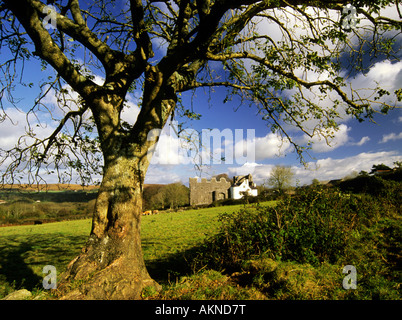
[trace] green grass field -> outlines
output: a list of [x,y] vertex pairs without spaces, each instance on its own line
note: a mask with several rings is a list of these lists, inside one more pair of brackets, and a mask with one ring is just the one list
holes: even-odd
[[[91,226],[91,219],[67,221],[37,225],[6,227],[0,228],[0,298],[17,289],[25,288],[31,291],[41,287],[43,277],[42,270],[45,265],[54,265],[59,273],[63,272],[70,261],[78,254],[88,238]],[[218,214],[224,212],[230,213],[240,209],[243,205],[210,208],[146,216],[142,217],[142,239],[144,258],[152,277],[163,283],[174,279],[182,270],[180,269],[186,252],[200,243],[207,237],[217,232],[218,228]]]
[[[396,300],[400,299],[400,279],[397,266],[400,258],[400,216],[393,211],[374,221],[368,221],[366,226],[352,232],[350,246],[342,259],[332,264],[327,261],[316,265],[294,260],[273,259],[263,254],[253,256],[241,262],[240,268],[233,271],[214,268],[194,254],[208,250],[205,246],[201,247],[205,240],[217,234],[221,225],[218,219],[220,214],[238,212],[244,205],[236,205],[153,215],[142,217],[142,241],[144,257],[150,275],[162,285],[163,289],[160,293],[144,290],[143,299],[244,299],[387,299]],[[24,288],[33,292],[33,299],[42,295],[43,266],[52,265],[56,267],[58,274],[62,273],[73,258],[78,255],[89,236],[91,225],[91,219],[84,219],[42,224],[6,227],[0,227],[0,299],[13,291]],[[345,264],[355,265],[358,271],[358,288],[354,290],[345,290],[342,286],[344,275],[342,271]],[[262,205],[275,205],[274,201]]]

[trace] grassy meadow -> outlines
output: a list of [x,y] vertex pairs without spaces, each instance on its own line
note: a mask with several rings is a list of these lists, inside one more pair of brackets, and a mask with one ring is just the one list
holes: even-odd
[[[156,215],[142,217],[142,242],[144,258],[150,275],[162,285],[163,289],[158,293],[146,288],[142,293],[144,299],[307,299],[372,299],[401,300],[401,276],[402,210],[400,182],[384,180],[374,177],[370,184],[372,188],[362,192],[353,193],[335,188],[315,187],[299,190],[297,195],[277,201],[264,202],[257,204],[222,206],[173,212],[162,212]],[[68,264],[80,251],[88,237],[91,226],[90,218],[32,225],[0,227],[0,299],[14,290],[25,288],[32,291],[34,298],[42,293],[42,268],[46,265],[54,265],[59,273],[63,272]],[[344,285],[345,275],[343,268],[347,265],[353,265],[357,271],[357,288],[349,290]]]
[[[88,238],[91,226],[91,219],[56,222],[39,225],[0,227],[0,298],[17,289],[25,288],[35,292],[36,288],[40,289],[43,277],[42,268],[46,265],[54,265],[59,273],[63,272],[70,261],[78,254]],[[172,281],[181,273],[181,266],[185,257],[185,252],[203,241],[207,236],[211,236],[218,231],[218,214],[224,212],[229,213],[239,210],[243,205],[230,206],[166,213],[160,213],[156,215],[142,217],[142,240],[144,257],[152,276],[162,283]]]

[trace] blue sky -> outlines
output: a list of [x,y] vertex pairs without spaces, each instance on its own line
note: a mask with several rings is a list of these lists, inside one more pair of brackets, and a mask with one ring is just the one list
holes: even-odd
[[[246,105],[240,105],[237,99],[223,104],[226,93],[225,88],[216,88],[213,93],[200,89],[194,93],[185,93],[181,96],[186,107],[192,106],[194,112],[202,114],[201,120],[189,122],[189,128],[194,128],[193,134],[213,128],[218,134],[227,133],[231,138],[218,143],[219,147],[213,148],[212,143],[210,150],[214,155],[215,162],[211,161],[200,170],[185,156],[189,149],[183,148],[183,142],[174,133],[174,121],[164,128],[155,156],[145,179],[145,183],[170,183],[180,181],[188,185],[188,178],[197,176],[208,177],[221,173],[226,173],[230,176],[251,173],[256,183],[261,185],[268,178],[273,166],[277,164],[291,166],[295,174],[294,184],[310,184],[312,179],[324,180],[337,179],[362,170],[369,171],[373,164],[384,163],[391,166],[394,161],[402,161],[402,109],[391,110],[388,115],[378,115],[374,118],[376,124],[367,121],[361,123],[345,115],[339,120],[340,126],[329,146],[322,140],[314,138],[315,142],[311,150],[305,156],[306,166],[302,165],[290,145],[275,135],[257,113],[257,108]],[[3,108],[13,121],[7,118],[0,122],[0,148],[5,149],[12,148],[26,129],[26,114],[37,96],[39,83],[54,73],[49,70],[42,70],[36,59],[25,64],[23,82],[34,84],[33,89],[17,85],[13,94],[22,99],[16,105],[19,111],[3,98]],[[376,81],[391,92],[402,87],[402,62],[394,62],[378,59],[365,75],[357,74],[350,80],[356,88],[370,87]],[[38,118],[30,117],[31,124],[43,124],[37,129],[39,136],[48,137],[58,125],[42,107],[43,112],[38,112]],[[123,120],[133,123],[139,111],[137,104],[141,91],[127,96],[129,108],[123,112]],[[255,147],[245,163],[232,158],[217,164],[219,158],[232,152],[234,157],[244,150],[246,145]],[[58,116],[55,99],[51,92],[44,100],[44,104],[54,111],[54,117]],[[304,136],[289,127],[289,132],[302,144],[308,142]],[[154,43],[157,56],[163,53],[164,47],[156,41]],[[243,130],[242,141],[236,140],[236,131]],[[102,82],[102,74],[94,71],[97,81]],[[49,177],[48,183],[57,182],[57,177]],[[246,130],[252,130],[254,136],[247,137]],[[0,120],[3,113],[0,109]],[[208,142],[201,141],[203,145]]]
[[[222,134],[226,128],[233,132],[237,129],[243,129],[243,138],[247,138],[246,129],[255,129],[255,140],[256,152],[254,162],[246,164],[237,164],[235,159],[229,164],[211,162],[200,171],[191,164],[186,165],[179,163],[180,159],[170,164],[165,164],[158,161],[150,166],[146,180],[149,183],[166,183],[174,181],[188,182],[188,177],[202,176],[207,178],[220,173],[226,173],[231,175],[252,173],[255,181],[260,184],[269,177],[270,172],[275,164],[291,166],[295,173],[294,184],[309,184],[312,179],[326,180],[342,178],[354,172],[369,171],[373,164],[383,163],[392,166],[393,162],[402,160],[402,109],[391,110],[388,115],[378,114],[374,119],[376,123],[366,121],[361,123],[353,119],[346,119],[340,122],[340,128],[331,142],[331,148],[323,141],[317,141],[305,156],[306,166],[301,163],[291,147],[285,144],[278,148],[280,141],[270,130],[260,116],[256,115],[256,110],[247,106],[242,106],[237,109],[238,104],[233,102],[223,104],[224,92],[218,89],[212,97],[212,102],[208,103],[209,97],[200,91],[193,102],[194,111],[202,114],[201,120],[194,121],[191,125],[198,130],[209,128],[217,128]],[[166,148],[170,141],[172,153],[176,153],[178,140],[173,130],[165,128],[158,149],[162,150],[161,159],[176,159]],[[220,155],[225,156],[225,148],[222,148]],[[214,159],[220,159],[218,154]],[[225,145],[223,138],[221,143]]]
[[[225,129],[232,131],[233,137],[235,129],[243,129],[244,139],[246,139],[246,129],[256,130],[254,142],[255,150],[254,158],[245,164],[240,164],[235,161],[228,163],[210,163],[201,170],[196,170],[193,165],[173,164],[162,164],[158,161],[149,168],[146,182],[150,183],[180,181],[188,184],[188,177],[202,176],[207,178],[220,173],[226,173],[230,175],[252,173],[255,181],[259,184],[264,183],[275,164],[291,166],[295,174],[294,184],[302,185],[311,183],[312,179],[327,180],[342,178],[355,172],[370,171],[372,165],[382,163],[392,166],[394,161],[402,161],[402,109],[391,110],[387,115],[378,114],[374,118],[375,123],[367,121],[361,123],[344,114],[338,119],[339,129],[328,147],[323,139],[313,138],[314,144],[305,156],[305,165],[301,164],[293,149],[286,142],[281,144],[280,140],[276,135],[272,134],[270,129],[257,113],[257,108],[246,105],[239,106],[239,101],[235,99],[224,105],[225,88],[217,88],[212,95],[202,89],[197,91],[195,97],[189,94],[183,97],[186,106],[193,105],[194,112],[203,114],[201,119],[192,123],[193,127],[199,131],[208,128],[218,129],[222,134]],[[356,73],[348,80],[354,89],[374,88],[377,82],[390,92],[402,87],[402,62],[385,60],[379,56],[375,59],[371,58],[371,65],[369,69],[365,70],[365,74]],[[179,163],[181,157],[169,156],[168,141],[177,151],[177,142],[173,131],[165,128],[164,133],[171,136],[162,138],[162,142],[159,147],[164,155],[160,159],[177,159]],[[260,23],[259,31],[275,38],[280,34],[273,24]],[[216,149],[215,160],[225,155],[224,151],[233,147],[235,143],[230,141],[228,143],[222,142],[222,150]],[[289,126],[287,131],[301,144],[306,143],[308,139]],[[385,9],[382,14],[396,17],[395,9]],[[402,42],[400,36],[394,49],[399,50]],[[322,102],[323,108],[330,103],[328,99]],[[159,50],[163,51],[163,44],[159,44]],[[343,74],[347,74],[349,70],[342,70]],[[296,30],[295,35],[304,32]],[[370,60],[365,56],[365,64]]]

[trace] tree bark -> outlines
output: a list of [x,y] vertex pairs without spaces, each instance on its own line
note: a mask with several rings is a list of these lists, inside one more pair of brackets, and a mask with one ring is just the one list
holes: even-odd
[[104,160],[103,178],[96,201],[90,237],[82,252],[68,265],[67,270],[61,277],[58,289],[62,299],[140,299],[142,290],[146,287],[151,286],[158,290],[162,289],[148,274],[143,258],[141,243],[142,187],[149,164],[150,156],[148,152],[156,144],[158,139],[148,140],[148,133],[153,129],[162,129],[175,106],[176,101],[174,91],[171,86],[163,85],[162,74],[155,69],[151,71],[145,86],[141,111],[133,128],[129,131],[123,130],[120,125],[120,113],[125,94],[117,94],[101,91],[95,94],[89,104],[94,117],[100,139]]
[[[136,121],[137,130],[132,134],[120,128],[120,113],[123,100],[119,95],[104,95],[100,92],[100,96],[94,98],[90,104],[98,130],[104,159],[103,179],[98,194],[94,211],[91,234],[88,241],[81,254],[71,261],[61,279],[59,287],[62,299],[140,299],[142,290],[148,286],[152,286],[158,290],[161,288],[148,274],[143,258],[141,243],[142,188],[146,172],[149,165],[149,158],[147,152],[157,141],[147,141],[147,132],[155,126],[147,126],[147,118]],[[150,104],[157,106],[163,104],[161,99]],[[166,120],[161,120],[158,126],[163,126]]]
[[104,176],[101,184],[96,202],[91,233],[88,241],[81,254],[71,261],[66,271],[62,276],[61,284],[59,288],[63,299],[140,299],[142,288],[153,285],[157,290],[161,288],[149,275],[145,265],[141,246],[140,225],[142,210],[142,186],[143,176],[138,174],[136,168],[138,160],[125,156],[123,152],[112,161],[105,163]]

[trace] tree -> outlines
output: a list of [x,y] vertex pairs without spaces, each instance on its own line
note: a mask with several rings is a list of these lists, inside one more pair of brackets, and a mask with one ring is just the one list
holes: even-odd
[[399,170],[402,169],[402,161],[397,161],[393,162],[394,166],[394,170],[395,169]]
[[189,203],[189,189],[181,183],[177,182],[178,183],[174,183],[166,185],[163,190],[165,195],[165,203],[169,205],[171,210],[172,209],[177,208],[180,206],[188,205]]
[[359,176],[366,177],[370,176],[369,175],[369,173],[363,170],[362,169],[359,173]]
[[350,180],[356,178],[359,174],[358,172],[354,170],[355,171],[353,171],[344,177],[343,178],[342,180]]
[[385,170],[383,171],[393,170],[390,167],[382,163],[381,164],[375,165],[373,165],[371,170],[370,173],[370,174],[374,174],[378,172],[378,171],[382,171]]
[[[341,14],[350,0],[328,1],[293,0],[281,1],[237,0],[126,0],[120,8],[116,1],[97,1],[86,3],[75,0],[57,0],[53,2],[55,10],[38,0],[0,0],[1,100],[1,121],[13,117],[6,104],[18,105],[15,87],[38,88],[38,96],[26,115],[27,127],[16,146],[1,150],[2,183],[17,183],[23,176],[31,183],[41,183],[47,174],[58,174],[61,182],[68,181],[76,172],[83,184],[90,183],[92,174],[101,173],[102,179],[94,211],[91,233],[83,251],[70,263],[60,282],[59,291],[69,298],[124,299],[139,298],[144,287],[157,285],[148,274],[143,259],[140,237],[143,181],[160,131],[171,116],[195,119],[200,116],[181,103],[180,93],[201,88],[227,87],[227,101],[236,96],[245,104],[253,105],[272,130],[291,142],[301,158],[306,147],[295,142],[287,129],[291,124],[310,137],[320,135],[329,139],[334,132],[341,112],[351,115],[361,121],[372,118],[377,111],[385,113],[402,99],[402,89],[391,93],[378,85],[360,90],[351,86],[347,79],[360,72],[365,73],[378,57],[392,59],[398,56],[399,46],[394,44],[401,29],[400,19],[384,15],[382,8],[395,5],[397,9],[385,12],[400,13],[397,1],[354,1],[361,20],[355,29],[349,14]],[[51,68],[55,72],[39,84],[23,82],[24,65],[35,61],[48,73]],[[127,98],[130,92],[141,92],[140,111],[135,124],[122,121],[122,111],[129,111]],[[45,135],[36,133],[45,126],[40,119],[45,114],[58,124],[53,132]],[[51,107],[46,102],[49,93],[54,94],[58,107]],[[153,45],[165,45],[166,53],[155,55]],[[75,289],[67,294],[70,282],[75,282]],[[350,27],[346,31],[341,28],[344,21]],[[267,29],[276,31],[274,37]],[[98,80],[95,72],[103,74]],[[218,64],[223,71],[215,71]],[[319,103],[328,100],[325,107]]]
[[145,203],[144,207],[148,210],[153,209],[161,209],[165,208],[165,205],[170,207],[170,209],[178,208],[180,206],[184,206],[189,204],[189,190],[186,186],[179,182],[165,185],[150,185],[145,187],[143,194],[143,199]]
[[281,194],[283,194],[291,185],[294,174],[291,168],[289,167],[277,165],[271,170],[270,176],[267,182],[268,185],[273,187]]
[[316,178],[315,177],[312,181],[311,185],[314,187],[319,186],[320,185],[320,181]]
[[145,185],[144,189],[143,190],[143,211],[150,210],[159,209],[163,208],[163,199],[158,195],[162,194],[162,192],[164,185],[158,185],[154,184],[156,185]]

